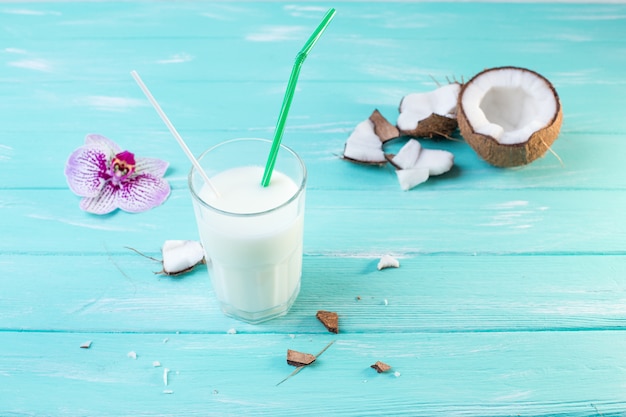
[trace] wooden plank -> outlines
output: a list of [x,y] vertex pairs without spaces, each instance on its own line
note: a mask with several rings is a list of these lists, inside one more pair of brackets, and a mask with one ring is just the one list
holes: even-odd
[[[427,192],[536,189],[553,190],[599,189],[619,191],[624,189],[625,166],[620,150],[626,138],[623,134],[593,134],[587,131],[564,131],[553,146],[561,161],[549,152],[542,158],[527,166],[511,169],[495,168],[482,161],[466,143],[458,142],[421,140],[423,147],[450,151],[455,157],[455,166],[449,174],[434,178],[406,194],[401,191],[393,170],[359,166],[340,160],[347,137],[358,121],[321,124],[300,121],[291,124],[285,135],[284,143],[297,151],[306,163],[309,174],[308,186],[311,193],[314,189],[341,190],[367,190],[374,192],[383,189],[397,195],[393,200],[418,198]],[[102,132],[139,156],[159,157],[171,163],[166,178],[176,190],[186,188],[186,178],[190,164],[170,134],[155,125],[153,131],[128,131],[105,128],[91,130],[86,124],[83,130],[77,132],[57,133],[46,141],[41,134],[36,132],[17,134],[6,132],[0,144],[0,190],[13,189],[57,189],[63,192],[55,199],[72,200],[63,172],[65,163],[72,151],[84,143],[84,135],[91,132]],[[190,145],[198,154],[207,147],[224,139],[239,137],[271,137],[271,128],[258,130],[190,131],[183,132]],[[20,200],[24,198],[4,194],[0,201]],[[393,144],[388,150],[396,149]]]
[[[626,224],[622,221],[626,202],[625,193],[591,190],[556,191],[548,189],[499,190],[495,191],[430,190],[435,184],[428,184],[418,191],[406,193],[400,191],[391,172],[388,178],[380,176],[385,188],[373,194],[371,190],[344,190],[312,189],[308,194],[305,227],[305,252],[309,254],[348,255],[376,252],[423,253],[505,254],[510,253],[623,253]],[[165,205],[137,216],[122,212],[106,216],[95,216],[78,210],[79,199],[68,190],[21,190],[0,190],[0,200],[3,212],[1,221],[3,235],[12,238],[0,240],[0,252],[22,254],[120,252],[125,245],[146,251],[157,251],[166,239],[197,239],[195,220],[188,191],[183,189],[176,190]]]
[[[204,2],[180,1],[175,4],[161,3],[155,5],[148,1],[112,1],[108,2],[54,1],[32,2],[25,6],[16,0],[3,2],[2,14],[8,17],[2,37],[18,36],[29,39],[54,39],[63,40],[108,38],[113,39],[168,39],[205,38],[209,40],[240,37],[265,30],[266,37],[257,36],[258,42],[281,41],[303,42],[309,33],[307,29],[313,27],[329,7],[326,2],[311,1],[309,6],[273,1],[222,1]],[[331,33],[352,39],[370,36],[375,39],[418,37],[429,39],[448,39],[465,35],[467,40],[492,39],[495,33],[503,43],[515,39],[544,40],[559,39],[572,41],[619,40],[616,34],[623,33],[624,5],[617,1],[612,4],[542,4],[538,2],[531,4],[503,2],[457,2],[452,6],[446,2],[395,2],[390,6],[387,2],[338,0],[332,3],[338,13]],[[268,29],[279,25],[292,30],[275,31],[272,38]],[[471,30],[463,24],[472,23]]]
[[305,256],[301,292],[293,308],[286,317],[257,326],[246,324],[224,317],[218,307],[204,266],[186,276],[177,278],[154,275],[160,265],[128,252],[85,256],[1,256],[0,329],[19,331],[178,332],[223,333],[232,328],[247,333],[297,333],[326,334],[326,330],[314,317],[318,310],[337,311],[340,316],[340,333],[354,335],[371,332],[398,333],[423,332],[459,332],[624,329],[626,321],[626,256],[487,256],[415,255],[400,258],[400,269],[377,270],[375,254],[359,257],[335,257]]
[[[468,416],[529,415],[618,415],[626,405],[625,339],[620,331],[576,332],[463,333],[442,334],[420,333],[387,335],[375,333],[339,336],[294,334],[234,335],[91,333],[0,333],[0,377],[4,383],[0,395],[0,411],[4,415],[46,415],[50,416],[107,415],[178,416],[207,415],[385,415],[464,415]],[[336,341],[314,364],[280,385],[275,385],[294,370],[285,361],[287,348],[318,353],[331,339]],[[381,359],[393,366],[392,373],[378,374],[368,366]],[[93,341],[90,349],[78,348],[87,340]],[[167,386],[163,379],[164,367],[169,369]],[[137,360],[126,356],[131,351],[137,353]],[[160,361],[161,367],[153,367],[153,361]]]

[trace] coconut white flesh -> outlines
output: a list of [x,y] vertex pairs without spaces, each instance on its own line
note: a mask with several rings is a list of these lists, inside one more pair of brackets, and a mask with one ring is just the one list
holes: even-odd
[[442,116],[455,117],[455,114],[460,86],[458,83],[452,83],[441,87],[433,91],[424,93],[413,93],[404,97],[400,106],[400,113],[397,120],[397,125],[399,129],[406,131],[416,129],[419,122],[434,113]]
[[387,254],[382,256],[377,265],[377,269],[380,270],[388,268],[399,268],[400,264],[398,260],[390,255]]
[[466,85],[461,104],[468,121],[473,128],[474,132],[492,137],[502,144],[518,144],[527,141],[533,133],[548,125],[554,117],[557,111],[557,103],[554,95],[549,85],[541,78],[532,72],[510,68],[484,72]]
[[412,168],[408,169],[395,170],[401,189],[407,191],[424,182],[428,180],[429,176],[429,172],[428,168]]
[[424,149],[416,139],[410,139],[398,152],[392,159],[392,162],[401,169],[422,168],[428,169],[430,175],[440,175],[450,170],[454,163],[454,157],[452,153],[442,150]]
[[406,142],[406,143],[398,152],[392,159],[393,164],[397,166],[402,169],[406,169],[414,167],[417,162],[422,148],[420,144],[417,140],[411,139]]
[[363,162],[385,162],[386,160],[382,147],[382,142],[375,132],[373,122],[367,119],[358,124],[352,133],[348,138],[345,145],[344,153],[344,157]]
[[421,168],[428,169],[429,175],[434,176],[440,175],[449,171],[452,167],[454,163],[454,157],[452,153],[443,150],[423,149],[422,150],[416,163],[413,168]]
[[166,240],[162,247],[163,265],[163,272],[170,274],[175,274],[186,270],[200,263],[204,258],[204,250],[200,243],[196,241],[184,240]]

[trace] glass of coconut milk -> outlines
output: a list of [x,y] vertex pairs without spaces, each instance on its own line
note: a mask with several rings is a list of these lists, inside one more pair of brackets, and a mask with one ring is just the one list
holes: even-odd
[[225,141],[207,150],[198,160],[219,196],[204,181],[198,171],[192,168],[188,178],[200,237],[206,256],[208,270],[213,289],[224,314],[251,323],[258,323],[286,314],[299,293],[302,272],[303,226],[305,200],[306,170],[304,163],[294,151],[282,144],[270,182],[266,188],[261,185],[264,169],[265,158],[269,153],[273,142],[263,139],[246,138]]

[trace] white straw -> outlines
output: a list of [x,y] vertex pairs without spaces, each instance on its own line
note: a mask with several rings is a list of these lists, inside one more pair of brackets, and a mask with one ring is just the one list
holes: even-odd
[[215,195],[219,197],[219,194],[214,186],[184,141],[160,106],[146,86],[143,82],[138,73],[134,70],[130,73],[148,99],[155,109],[156,111],[177,141],[195,168],[199,173],[207,185],[211,188]]

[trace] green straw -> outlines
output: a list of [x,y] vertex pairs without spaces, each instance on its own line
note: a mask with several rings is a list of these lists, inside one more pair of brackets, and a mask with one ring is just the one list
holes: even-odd
[[288,113],[293,99],[297,81],[301,67],[308,54],[322,34],[334,16],[336,12],[334,8],[330,8],[318,26],[297,55],[295,61],[288,83],[276,127],[272,146],[269,154],[261,184],[264,188],[269,185],[282,138]]

